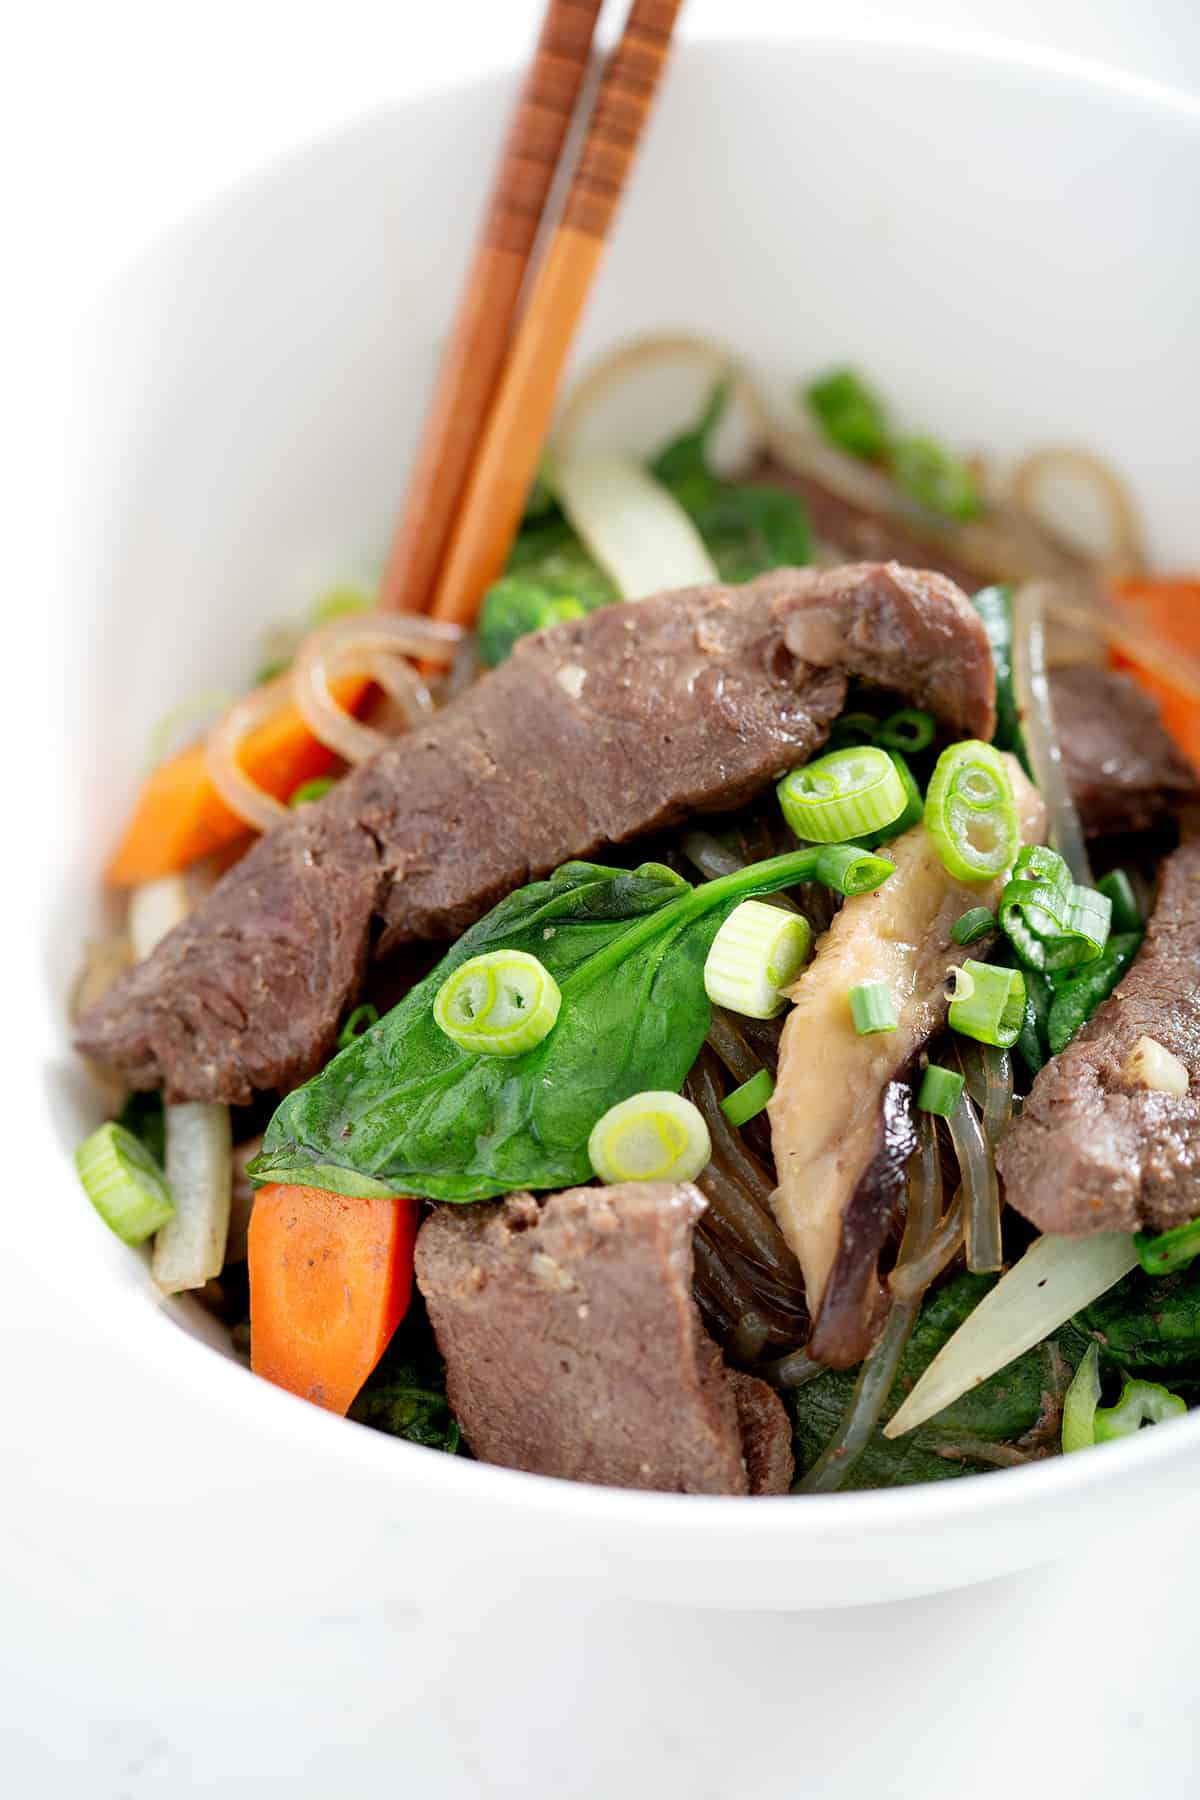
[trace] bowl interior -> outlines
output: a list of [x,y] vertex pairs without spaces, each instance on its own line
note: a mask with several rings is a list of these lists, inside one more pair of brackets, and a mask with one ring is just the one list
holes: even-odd
[[[69,322],[42,350],[27,449],[38,600],[31,621],[38,665],[66,670],[61,711],[40,720],[35,956],[21,974],[40,1076],[29,1116],[45,1162],[44,1230],[20,1246],[45,1281],[74,1295],[111,1340],[213,1402],[221,1432],[264,1433],[291,1467],[371,1465],[397,1505],[420,1488],[492,1497],[562,1523],[658,1521],[633,1557],[652,1586],[662,1547],[696,1531],[723,1537],[729,1508],[592,1493],[457,1465],[332,1424],[184,1344],[154,1300],[140,1262],[107,1238],[77,1194],[68,1153],[95,1113],[69,1057],[62,1015],[79,939],[98,915],[97,872],[143,766],[151,722],[196,690],[245,680],[265,626],[296,617],[322,587],[378,568],[512,88],[499,82],[385,111],[254,176],[166,235],[115,283],[80,295]],[[1193,108],[1051,66],[936,48],[812,40],[681,48],[589,313],[577,361],[634,332],[679,328],[733,345],[777,396],[828,365],[850,360],[877,381],[905,423],[1006,458],[1043,443],[1079,443],[1108,453],[1132,480],[1158,560],[1200,559],[1200,536],[1182,421],[1200,412],[1200,366],[1191,347],[1200,305],[1200,263],[1191,252],[1198,128]],[[839,1512],[767,1509],[792,1544],[830,1545],[871,1503],[873,1524],[974,1515],[985,1499],[913,1493],[836,1499]],[[866,1567],[848,1535],[817,1590],[826,1598],[874,1597],[888,1586],[886,1555]],[[954,1580],[1035,1559],[1038,1547],[1014,1530],[963,1551]],[[959,1487],[1067,1496],[1072,1472],[1058,1469]],[[802,1580],[761,1569],[754,1600],[798,1604]],[[1088,1490],[1116,1495],[1150,1464],[1141,1447]],[[1200,1419],[1177,1433],[1194,1464],[1200,1454]],[[730,1525],[725,1548],[745,1569],[741,1525]],[[931,1558],[907,1584],[938,1585]],[[818,1550],[797,1553],[810,1585]],[[202,1333],[199,1310],[170,1309]]]

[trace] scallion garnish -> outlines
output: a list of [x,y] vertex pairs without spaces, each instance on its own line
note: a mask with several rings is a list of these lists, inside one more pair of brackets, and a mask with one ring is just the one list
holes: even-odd
[[356,1038],[372,1028],[378,1022],[379,1016],[378,1010],[372,1003],[364,1003],[352,1011],[346,1020],[338,1037],[337,1046],[339,1051],[348,1047]]
[[648,1180],[691,1181],[705,1167],[711,1156],[711,1139],[702,1114],[692,1102],[670,1091],[649,1091],[634,1095],[610,1108],[596,1123],[588,1139],[588,1157],[598,1178],[607,1183]]
[[435,997],[433,1011],[435,1023],[464,1051],[493,1056],[517,1056],[541,1043],[555,1025],[561,1004],[561,992],[553,976],[534,955],[515,949],[501,949],[467,959],[448,976]]
[[949,1118],[957,1105],[964,1087],[964,1077],[959,1073],[931,1063],[924,1071],[916,1102],[918,1109],[942,1118]]
[[1138,1232],[1135,1236],[1135,1245],[1142,1268],[1151,1275],[1169,1274],[1193,1261],[1200,1253],[1200,1217],[1157,1234]]
[[819,844],[835,844],[862,837],[892,823],[904,811],[907,797],[902,779],[889,753],[873,746],[847,746],[790,772],[778,785],[777,792],[786,823],[798,837]]
[[335,778],[326,776],[314,778],[300,784],[289,797],[288,804],[292,809],[313,803],[325,797],[336,784]]
[[852,985],[848,991],[849,1004],[855,1030],[858,1036],[891,1031],[897,1029],[897,1019],[889,988],[886,982],[877,982]]
[[975,907],[964,912],[951,928],[951,938],[956,944],[967,945],[986,935],[996,928],[996,918],[986,907]]
[[708,952],[704,969],[704,987],[711,1001],[743,1016],[761,1019],[773,1018],[787,1005],[783,990],[798,974],[809,956],[812,942],[811,926],[801,915],[757,900],[747,900],[737,905],[719,929]]
[[1015,1044],[1024,1020],[1026,992],[1024,978],[1020,971],[968,959],[956,973],[957,980],[948,1015],[950,1028],[981,1043],[1009,1049]]
[[1108,899],[1111,906],[1111,933],[1118,934],[1142,930],[1144,922],[1129,877],[1123,869],[1116,869],[1098,879],[1095,890]]
[[895,864],[856,845],[839,843],[819,846],[816,852],[813,879],[848,898],[875,890],[895,872]]
[[1095,1442],[1095,1416],[1101,1393],[1098,1344],[1093,1339],[1081,1360],[1064,1396],[1061,1433],[1061,1445],[1063,1453],[1072,1453],[1092,1446]]
[[1159,1424],[1171,1418],[1182,1416],[1188,1411],[1186,1400],[1160,1384],[1141,1379],[1126,1379],[1117,1403],[1107,1408],[1097,1408],[1094,1417],[1095,1442],[1099,1444],[1134,1434],[1144,1426]]
[[765,1067],[734,1090],[720,1102],[720,1109],[731,1126],[738,1128],[762,1112],[767,1105],[774,1090],[774,1079]]
[[891,841],[922,821],[924,810],[924,798],[904,755],[896,750],[888,750],[889,755],[897,771],[905,792],[905,805],[900,814],[887,825],[862,837],[860,841],[866,848],[875,848]]
[[1066,862],[1057,852],[1043,845],[1026,845],[1019,852],[1011,879],[1005,885],[998,914],[1002,926],[1024,964],[1050,975],[1063,974],[1100,956],[1109,937],[1112,904],[1107,895],[1073,882]]
[[76,1165],[85,1192],[102,1219],[124,1243],[138,1245],[159,1230],[174,1215],[175,1208],[163,1173],[141,1141],[119,1124],[110,1120],[91,1134],[76,1150]]
[[936,735],[936,722],[930,713],[916,709],[901,709],[884,720],[875,733],[874,742],[881,747],[909,754],[919,753],[931,745]]
[[924,815],[926,827],[946,869],[958,881],[985,881],[1002,874],[1014,860],[1019,840],[1018,814],[1003,757],[993,747],[975,739],[950,746],[939,758],[926,793]]

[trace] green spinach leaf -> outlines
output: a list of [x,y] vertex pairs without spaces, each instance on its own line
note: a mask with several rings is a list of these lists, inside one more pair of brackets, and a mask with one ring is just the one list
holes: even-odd
[[1097,1340],[1103,1363],[1136,1377],[1151,1379],[1170,1377],[1173,1385],[1200,1386],[1200,1262],[1170,1277],[1150,1277],[1137,1269],[1076,1317],[1074,1325]]
[[[458,941],[441,963],[374,1027],[339,1053],[319,1075],[283,1100],[249,1169],[253,1179],[297,1182],[351,1195],[411,1193],[459,1203],[515,1190],[563,1188],[592,1178],[586,1142],[594,1122],[613,1104],[644,1089],[679,1089],[711,1023],[702,970],[713,935],[741,899],[770,893],[815,875],[822,851],[802,850],[755,864],[694,889],[662,864],[646,864],[631,872],[576,861],[509,896]],[[468,958],[501,947],[535,954],[559,983],[563,1002],[555,1028],[533,1049],[511,1058],[473,1054],[458,1047],[433,1021],[433,1000],[448,975]],[[885,880],[893,865],[865,856],[858,890]]]
[[[1037,1346],[951,1404],[927,1424],[897,1440],[888,1440],[878,1428],[845,1484],[845,1489],[890,1487],[957,1477],[986,1467],[974,1458],[945,1455],[960,1440],[1001,1444],[1019,1437],[1037,1423],[1043,1403],[1045,1359]],[[963,1274],[930,1294],[906,1348],[880,1424],[885,1423],[941,1348],[993,1284],[995,1277]],[[857,1370],[830,1370],[795,1390],[789,1397],[794,1423],[797,1470],[808,1470],[838,1428],[855,1384]],[[1086,1340],[1069,1326],[1055,1340],[1072,1367],[1082,1353]]]
[[414,1293],[413,1302],[380,1361],[349,1410],[350,1419],[406,1440],[453,1454],[458,1450],[462,1434],[451,1412],[446,1394],[445,1371],[425,1310]]
[[117,1122],[139,1139],[161,1167],[165,1161],[165,1113],[161,1091],[130,1091],[119,1114]]

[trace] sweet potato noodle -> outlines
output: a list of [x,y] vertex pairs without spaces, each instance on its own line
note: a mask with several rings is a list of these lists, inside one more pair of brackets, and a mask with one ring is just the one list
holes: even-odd
[[405,658],[450,663],[464,635],[460,627],[414,615],[366,613],[339,618],[311,633],[301,645],[290,670],[239,700],[209,733],[205,747],[209,776],[227,806],[256,831],[267,832],[289,816],[289,807],[248,778],[238,758],[242,740],[289,702],[297,707],[315,738],[350,765],[364,761],[388,743],[388,735],[361,722],[339,706],[330,685],[335,679],[351,676],[367,677],[389,695],[410,730],[431,715],[435,706],[429,688]]

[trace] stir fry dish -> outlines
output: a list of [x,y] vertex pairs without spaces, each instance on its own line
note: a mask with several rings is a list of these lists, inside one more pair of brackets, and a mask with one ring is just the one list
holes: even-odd
[[[375,606],[369,590],[326,595],[307,624],[275,636],[242,695],[206,697],[204,730],[172,751],[189,708],[173,716],[106,876],[127,909],[124,929],[88,947],[74,1031],[110,1112],[77,1151],[82,1186],[109,1228],[146,1252],[153,1281],[214,1311],[255,1373],[310,1402],[429,1449],[576,1481],[695,1494],[761,1496],[925,1482],[1019,1465],[1126,1437],[1200,1402],[1200,786],[1200,692],[1193,647],[1200,583],[1149,574],[1132,503],[1110,469],[1076,452],[1038,452],[1002,490],[993,467],[897,429],[878,395],[849,369],[822,376],[779,412],[724,352],[667,339],[617,353],[562,408],[504,570],[471,623]],[[598,398],[666,363],[699,369],[708,398],[687,428],[646,456],[586,447]],[[1063,476],[1090,483],[1111,521],[1110,542],[1086,552],[1047,514],[1046,489]]]

